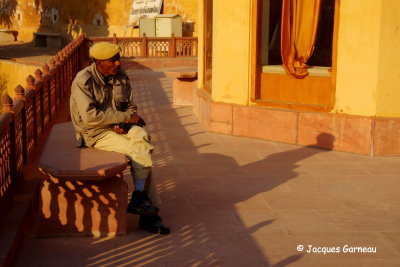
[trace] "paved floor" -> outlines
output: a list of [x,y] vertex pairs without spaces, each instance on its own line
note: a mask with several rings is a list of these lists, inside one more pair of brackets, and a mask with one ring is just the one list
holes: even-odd
[[[154,173],[163,202],[160,213],[173,232],[169,236],[152,235],[138,229],[136,216],[129,215],[129,231],[127,235],[113,238],[37,238],[34,231],[24,244],[16,262],[16,266],[288,266],[400,266],[400,158],[363,156],[238,137],[209,133],[196,119],[189,107],[175,107],[171,106],[172,94],[172,79],[165,76],[163,70],[137,70],[131,73],[141,114],[147,121],[154,145]],[[366,252],[357,252],[359,247],[366,248]]]
[[35,47],[33,43],[26,43],[18,41],[12,41],[8,42],[0,42],[0,59],[6,59],[15,61],[26,64],[32,65],[36,65],[41,67],[44,63],[48,63],[60,50],[60,49],[44,47]]

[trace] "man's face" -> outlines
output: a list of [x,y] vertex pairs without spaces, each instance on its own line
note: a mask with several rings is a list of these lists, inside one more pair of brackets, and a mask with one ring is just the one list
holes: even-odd
[[113,57],[109,59],[105,60],[96,60],[96,64],[99,71],[103,76],[107,77],[111,75],[115,75],[118,74],[121,68],[120,55],[118,54]]

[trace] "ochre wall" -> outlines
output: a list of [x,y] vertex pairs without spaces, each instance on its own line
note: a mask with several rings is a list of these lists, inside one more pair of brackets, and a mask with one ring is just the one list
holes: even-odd
[[247,0],[237,0],[234,5],[231,1],[218,0],[214,0],[213,19],[213,44],[212,97],[214,101],[239,104],[244,105],[248,103],[250,83],[249,79],[250,75],[250,43],[251,1]]
[[26,79],[29,75],[33,76],[35,71],[40,67],[32,65],[23,64],[5,60],[0,60],[0,88],[3,94],[6,92],[12,97],[15,95],[14,90],[18,85],[20,85],[25,88],[26,86]]
[[18,39],[22,41],[32,41],[33,37],[33,32],[59,32],[64,34],[64,37],[67,41],[83,32],[90,36],[110,36],[115,32],[120,35],[125,29],[128,19],[129,11],[132,4],[132,0],[89,0],[85,1],[75,0],[64,1],[54,0],[20,0],[17,5],[9,10],[9,14],[2,14],[3,18],[1,27],[14,29],[19,31]]
[[[138,36],[138,30],[131,27],[127,27],[128,22],[129,12],[132,6],[133,0],[70,0],[66,1],[58,0],[20,0],[17,5],[16,0],[12,0],[10,5],[2,10],[0,17],[0,27],[14,29],[19,31],[18,40],[28,42],[33,40],[33,32],[57,32],[62,33],[66,42],[82,33],[86,33],[90,37],[98,37],[111,36],[115,33],[119,36]],[[164,14],[170,13],[174,14],[177,13],[181,15],[184,23],[184,34],[187,36],[197,36],[196,26],[197,18],[197,0],[164,0]]]
[[198,5],[198,0],[164,0],[164,4],[163,11],[164,14],[177,14],[181,15],[183,23],[183,36],[197,36],[197,27],[198,29],[197,21],[198,9],[197,11]]

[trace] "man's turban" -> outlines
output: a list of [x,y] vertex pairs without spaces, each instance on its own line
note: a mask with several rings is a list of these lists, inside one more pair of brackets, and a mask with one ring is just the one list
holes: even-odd
[[106,42],[99,42],[97,43],[96,43],[90,48],[89,53],[90,57],[91,57],[98,60],[106,60],[111,58],[118,54],[120,51],[120,47],[117,45],[112,43]]

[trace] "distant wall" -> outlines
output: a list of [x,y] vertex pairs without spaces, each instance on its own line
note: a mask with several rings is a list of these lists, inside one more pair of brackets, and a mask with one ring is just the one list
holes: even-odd
[[183,26],[183,36],[192,36],[197,37],[197,32],[198,24],[197,26],[198,6],[198,0],[164,0],[164,4],[163,13],[166,14],[178,14],[182,16]]
[[[13,29],[19,31],[18,40],[28,42],[33,41],[33,32],[58,32],[63,33],[64,43],[66,43],[80,34],[85,33],[90,37],[106,37],[111,36],[115,33],[119,36],[138,36],[138,31],[127,27],[129,12],[132,6],[133,0],[70,0],[66,1],[60,0],[5,0],[0,9],[0,27]],[[197,0],[164,0],[163,14],[180,14],[183,19],[183,32],[184,36],[197,36],[196,24],[197,18]]]

